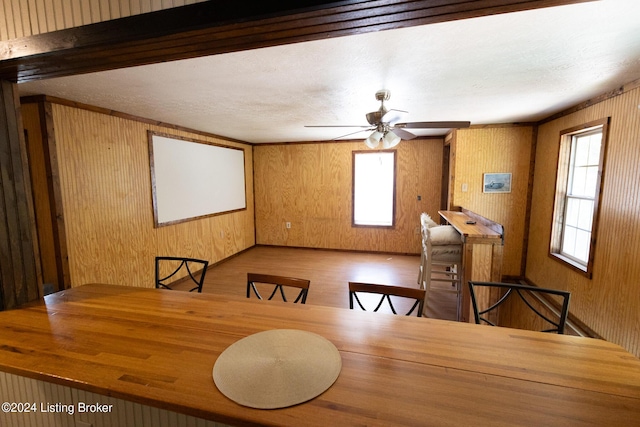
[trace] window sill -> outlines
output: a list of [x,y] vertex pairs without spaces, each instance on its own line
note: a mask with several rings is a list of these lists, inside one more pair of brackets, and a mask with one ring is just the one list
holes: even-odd
[[376,228],[389,229],[393,229],[395,228],[395,224],[388,225],[372,224],[358,224],[352,223],[352,227],[355,228]]
[[570,268],[576,272],[590,279],[592,278],[592,273],[588,267],[581,264],[573,260],[558,253],[549,253],[549,256],[553,259]]

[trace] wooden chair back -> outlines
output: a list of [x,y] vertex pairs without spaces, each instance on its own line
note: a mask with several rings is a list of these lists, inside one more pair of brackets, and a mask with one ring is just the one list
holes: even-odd
[[421,289],[377,284],[354,282],[349,282],[349,287],[350,309],[354,309],[354,300],[361,309],[366,311],[366,309],[358,297],[358,293],[368,293],[379,294],[381,297],[373,311],[376,312],[380,309],[385,301],[386,301],[393,314],[398,314],[390,296],[393,296],[415,300],[412,306],[404,315],[410,316],[417,308],[417,316],[422,317],[424,309],[425,299],[425,290]]
[[263,299],[256,284],[258,283],[270,285],[274,285],[270,295],[266,300],[272,300],[278,292],[283,302],[288,302],[283,287],[299,288],[300,290],[293,302],[298,303],[305,304],[306,302],[310,281],[305,279],[273,275],[253,273],[247,273],[247,285],[246,294],[247,298],[250,298],[252,291],[258,299]]

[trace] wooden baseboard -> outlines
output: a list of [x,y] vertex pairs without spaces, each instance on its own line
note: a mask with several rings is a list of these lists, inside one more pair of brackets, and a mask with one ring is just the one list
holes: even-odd
[[377,254],[383,254],[401,256],[420,256],[420,253],[403,253],[397,252],[375,251],[371,251],[348,249],[320,248],[310,247],[289,246],[257,244],[252,247],[264,247],[281,248],[314,250],[323,251],[343,252],[350,253]]

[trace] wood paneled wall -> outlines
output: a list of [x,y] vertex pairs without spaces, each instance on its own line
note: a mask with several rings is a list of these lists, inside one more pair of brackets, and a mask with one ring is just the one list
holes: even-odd
[[[93,282],[121,284],[144,287],[154,287],[154,256],[159,255],[196,257],[216,262],[254,245],[252,149],[248,145],[151,125],[141,122],[62,105],[54,104],[52,108],[65,223],[71,285],[76,286]],[[245,167],[247,187],[247,210],[158,228],[154,228],[147,130],[157,131],[241,148],[245,149]]]
[[[635,89],[541,125],[538,133],[526,276],[538,286],[565,289],[572,292],[570,312],[590,328],[607,340],[621,345],[634,354],[640,357],[640,297],[638,292],[640,280],[640,265],[638,259],[640,245],[640,87]],[[591,280],[548,257],[549,249],[560,131],[606,117],[611,117],[603,183],[600,219],[595,252],[593,276]]]
[[[424,211],[436,218],[440,203],[443,139],[419,139],[410,141],[402,141],[397,147],[396,214],[396,225],[394,229],[352,227],[352,152],[367,149],[362,141],[350,142],[268,145],[254,147],[254,171],[256,214],[256,240],[258,244],[418,254],[420,250],[419,215]],[[285,222],[291,222],[291,229],[286,229]]]
[[[502,274],[508,276],[523,276],[523,256],[527,210],[527,200],[529,185],[530,166],[534,131],[533,126],[495,126],[457,130],[453,144],[453,157],[455,164],[455,173],[453,181],[453,204],[473,211],[504,226],[505,241]],[[512,193],[483,193],[483,173],[512,173]],[[467,192],[462,191],[463,184],[467,184]]]
[[105,21],[201,2],[205,0],[0,0],[0,41],[8,40]]
[[[139,427],[228,427],[228,425],[137,403],[61,385],[7,373],[0,371],[0,399],[4,402],[29,402],[36,405],[36,410],[22,413],[0,411],[0,424],[4,427],[44,426],[69,427],[88,425],[106,427],[134,426]],[[111,406],[107,412],[79,412],[79,402],[89,405],[97,403]],[[41,409],[58,404],[57,411],[45,411]]]

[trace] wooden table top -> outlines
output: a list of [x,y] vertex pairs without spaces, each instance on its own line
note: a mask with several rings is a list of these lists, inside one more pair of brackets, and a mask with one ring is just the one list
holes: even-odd
[[[369,425],[373,426],[422,425],[636,425],[640,425],[640,360],[616,345],[600,340],[413,317],[407,317],[309,305],[301,305],[173,291],[104,285],[88,285],[46,296],[45,303],[0,313],[0,370],[234,425]],[[342,356],[343,368],[336,382],[324,393],[309,402],[287,408],[272,410],[247,409],[220,394],[212,379],[212,369],[218,355],[231,344],[250,334],[277,328],[301,329],[320,334],[335,344]]]
[[[470,217],[467,213],[458,211],[439,211],[440,216],[446,220],[451,225],[461,234],[464,242],[467,243],[481,243],[502,244],[503,234],[483,223],[481,221],[478,217]],[[474,224],[468,224],[467,221],[474,221]]]

